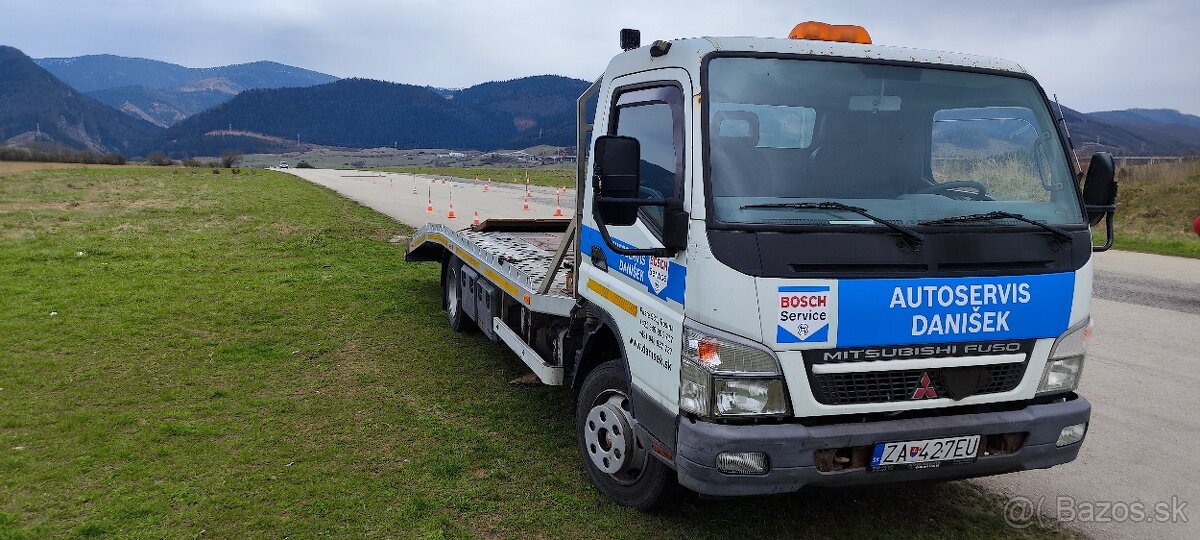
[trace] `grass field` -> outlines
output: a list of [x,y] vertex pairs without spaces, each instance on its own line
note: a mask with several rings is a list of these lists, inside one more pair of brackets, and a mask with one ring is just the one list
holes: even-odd
[[[1128,250],[1196,258],[1200,258],[1200,239],[1191,228],[1192,220],[1200,213],[1200,161],[1179,163],[1161,163],[1150,165],[1133,165],[1120,168],[1118,172],[1119,187],[1116,220],[1116,248]],[[1104,237],[1101,229],[1096,239]]]
[[591,489],[578,465],[567,390],[508,383],[525,372],[516,358],[477,335],[453,334],[439,309],[438,267],[403,263],[403,246],[388,239],[411,232],[380,215],[289,175],[270,172],[131,168],[0,171],[0,400],[0,538],[220,538],[410,537],[425,538],[757,538],[853,535],[860,538],[1061,536],[1059,529],[1014,530],[1004,526],[998,501],[963,483],[852,491],[813,491],[785,497],[716,501],[687,496],[671,511],[648,516],[612,504]]
[[507,168],[485,167],[385,167],[378,170],[395,172],[451,176],[465,178],[491,178],[493,182],[524,183],[527,172],[532,185],[576,188],[576,170],[573,164],[559,167],[547,168]]

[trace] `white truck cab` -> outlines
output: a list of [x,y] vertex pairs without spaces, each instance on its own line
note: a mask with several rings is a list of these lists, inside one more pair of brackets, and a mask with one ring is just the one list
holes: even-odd
[[[545,382],[573,386],[581,461],[597,488],[622,504],[648,509],[670,501],[676,485],[714,496],[777,494],[809,485],[844,485],[971,477],[1054,466],[1074,460],[1086,432],[1091,405],[1076,392],[1090,332],[1091,252],[1110,246],[1116,189],[1111,156],[1096,155],[1083,188],[1066,132],[1038,83],[1017,64],[983,57],[874,45],[862,28],[803,23],[787,38],[694,38],[636,46],[613,58],[603,76],[580,100],[580,166],[577,215],[569,221],[493,221],[464,232],[430,224],[413,237],[408,259],[441,261],[450,323],[461,329],[474,324],[515,351]],[[1108,244],[1093,248],[1089,226],[1107,218]],[[536,245],[549,231],[563,239],[557,251]],[[598,98],[593,124],[585,124],[584,112],[591,97]]]

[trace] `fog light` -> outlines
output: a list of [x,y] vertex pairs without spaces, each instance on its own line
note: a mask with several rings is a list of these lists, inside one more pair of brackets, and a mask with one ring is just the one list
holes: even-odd
[[750,474],[757,475],[766,474],[770,468],[769,461],[766,454],[761,452],[725,452],[718,454],[716,464],[719,471],[728,474]]
[[1082,440],[1086,432],[1087,423],[1080,423],[1063,428],[1056,442],[1057,448],[1076,443]]

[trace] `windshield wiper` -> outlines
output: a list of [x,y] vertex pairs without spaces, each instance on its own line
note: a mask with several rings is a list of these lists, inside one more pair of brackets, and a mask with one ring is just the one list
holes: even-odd
[[1005,211],[994,211],[980,214],[973,214],[943,218],[921,222],[920,225],[947,225],[961,223],[988,221],[1003,219],[1012,219],[1037,226],[1051,233],[1057,238],[1064,241],[1071,242],[1073,237],[1066,231],[1061,228],[1027,218],[1024,215]]
[[824,210],[838,210],[852,212],[899,233],[909,240],[910,244],[915,248],[924,242],[924,236],[913,229],[873,216],[863,208],[852,206],[837,202],[828,201],[824,202],[778,203],[754,204],[741,206],[740,209],[765,208],[778,208]]

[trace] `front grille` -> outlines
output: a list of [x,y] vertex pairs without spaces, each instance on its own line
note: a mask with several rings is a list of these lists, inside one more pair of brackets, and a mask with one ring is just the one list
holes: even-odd
[[[911,401],[916,390],[921,387],[920,380],[924,374],[929,373],[930,383],[938,397],[951,397],[945,382],[946,372],[957,368],[924,369],[827,374],[809,374],[815,399],[820,403],[828,405],[841,405]],[[978,385],[971,395],[1001,393],[1013,390],[1020,384],[1025,372],[1026,362],[981,366],[982,372],[978,380]]]

